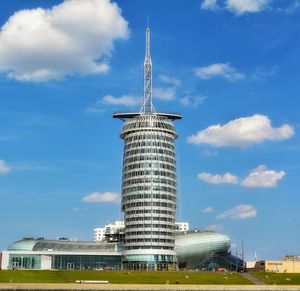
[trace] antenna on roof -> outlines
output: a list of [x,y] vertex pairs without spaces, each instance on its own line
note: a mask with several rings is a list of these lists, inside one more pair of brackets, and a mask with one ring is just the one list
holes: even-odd
[[153,113],[155,110],[152,101],[152,63],[150,51],[150,37],[149,18],[147,14],[147,18],[146,39],[146,48],[144,64],[144,90],[143,105],[141,110],[144,114],[149,113]]

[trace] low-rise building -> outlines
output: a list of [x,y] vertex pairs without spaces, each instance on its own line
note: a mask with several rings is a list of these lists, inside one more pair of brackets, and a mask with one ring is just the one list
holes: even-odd
[[175,222],[175,232],[188,232],[189,230],[189,223],[187,222]]
[[295,258],[297,258],[298,257],[289,256],[289,258],[288,259],[285,255],[282,260],[267,260],[257,261],[254,266],[253,271],[260,272],[268,272],[287,273],[300,273],[300,260]]
[[[55,269],[59,270],[63,269],[76,270],[100,270],[104,269],[115,270],[122,270],[124,267],[124,243],[121,241],[107,240],[98,242],[90,241],[73,241],[66,238],[55,240],[49,240],[42,238],[27,238],[14,243],[6,250],[2,252],[1,269],[29,269],[38,270]],[[224,268],[234,270],[238,267],[239,261],[230,254],[230,240],[228,236],[210,231],[202,231],[177,232],[175,236],[175,245],[176,259],[180,267],[190,269],[207,269]],[[155,255],[147,255],[147,261],[155,265],[156,258]]]

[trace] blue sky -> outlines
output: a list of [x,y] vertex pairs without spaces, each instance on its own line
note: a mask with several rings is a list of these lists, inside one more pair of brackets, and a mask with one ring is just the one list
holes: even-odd
[[12,242],[25,236],[43,236],[49,238],[64,236],[81,239],[92,239],[93,228],[123,217],[118,206],[121,178],[122,140],[118,137],[123,122],[111,118],[114,111],[139,111],[142,93],[146,17],[150,15],[154,102],[157,111],[182,112],[183,119],[175,123],[180,136],[177,141],[180,202],[178,218],[200,229],[213,229],[228,234],[239,249],[244,241],[246,259],[253,259],[255,251],[259,258],[279,258],[283,255],[300,253],[299,179],[300,161],[299,119],[300,43],[300,0],[200,0],[130,1],[86,0],[52,1],[40,0],[0,1],[0,228],[1,234],[0,249],[4,249]]

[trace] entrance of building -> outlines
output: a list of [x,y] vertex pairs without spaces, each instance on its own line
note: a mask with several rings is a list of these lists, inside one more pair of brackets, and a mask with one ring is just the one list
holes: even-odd
[[67,270],[74,270],[74,263],[67,263]]

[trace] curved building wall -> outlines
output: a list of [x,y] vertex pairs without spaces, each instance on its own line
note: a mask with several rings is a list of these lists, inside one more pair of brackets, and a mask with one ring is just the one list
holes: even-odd
[[126,121],[120,135],[124,142],[123,170],[122,181],[122,195],[121,208],[124,213],[125,225],[125,240],[124,244],[125,250],[123,264],[124,268],[135,269],[168,269],[176,267],[176,254],[174,251],[174,233],[176,202],[176,161],[174,141],[177,137],[176,131],[172,121],[153,114],[143,114]]
[[176,236],[175,245],[175,250],[178,256],[178,260],[179,266],[183,267],[192,268],[202,268],[203,264],[208,262],[213,258],[215,254],[228,254],[230,246],[230,238],[226,235],[218,233],[212,232],[195,232],[193,233],[184,234]]

